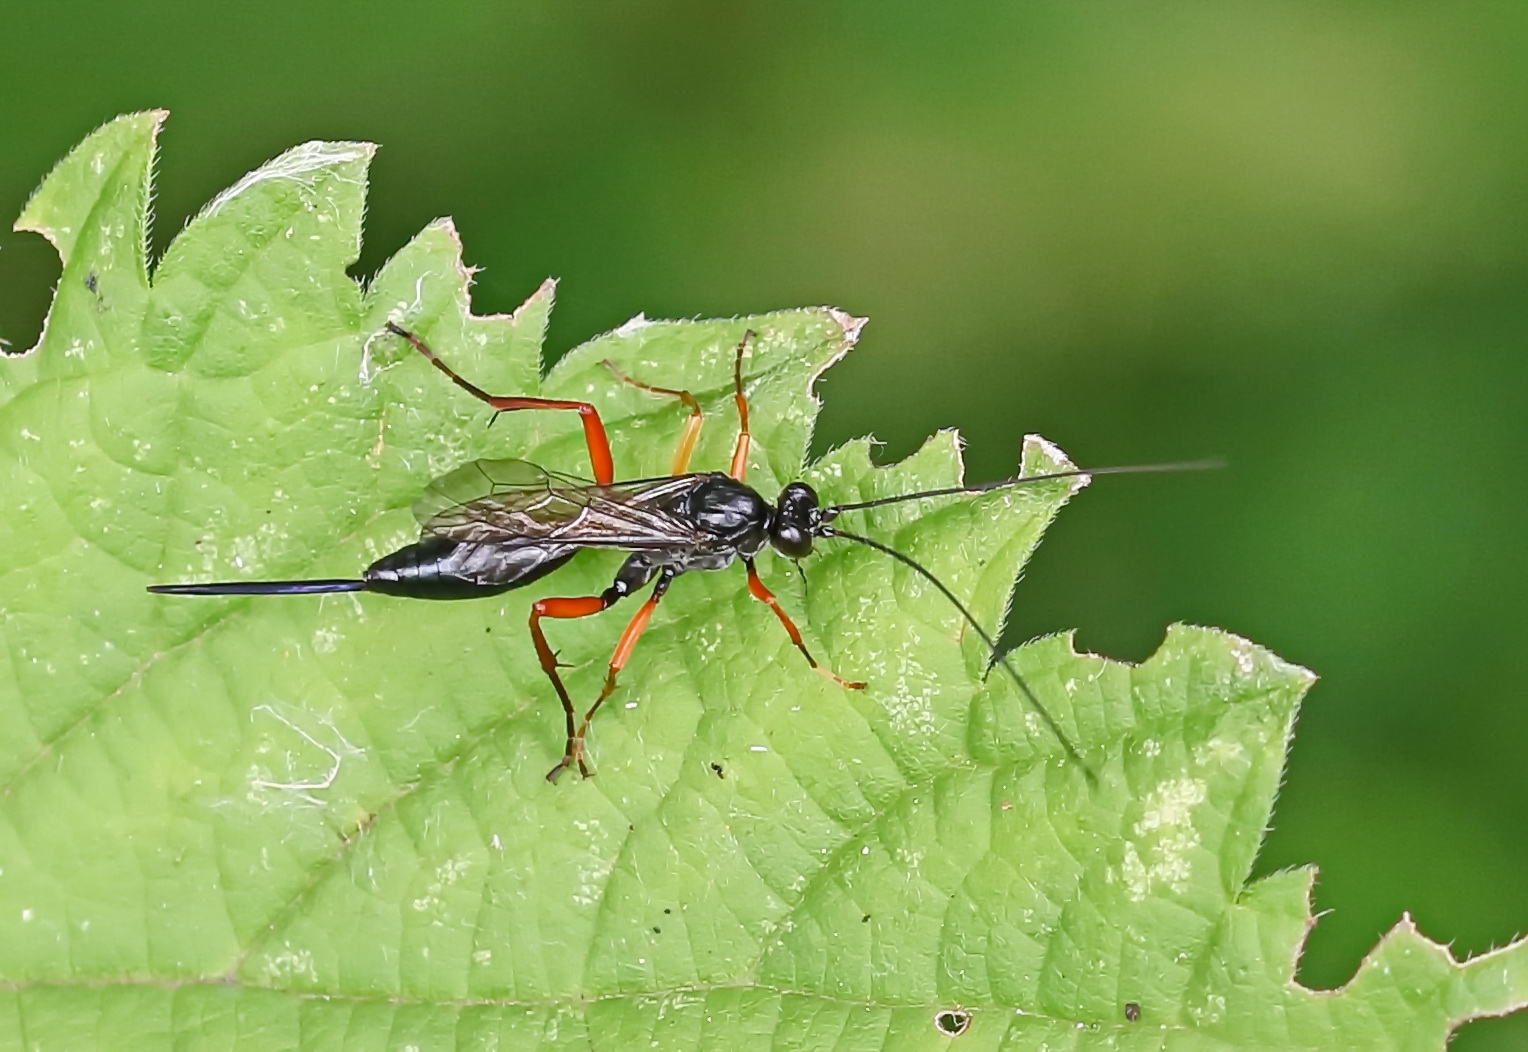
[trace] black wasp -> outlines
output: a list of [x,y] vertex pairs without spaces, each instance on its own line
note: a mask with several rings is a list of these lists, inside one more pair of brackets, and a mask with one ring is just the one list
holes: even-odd
[[[616,482],[608,437],[596,407],[586,402],[491,395],[455,373],[415,334],[389,322],[386,330],[408,341],[454,383],[500,412],[533,409],[572,410],[580,414],[595,478],[593,483],[516,460],[478,460],[436,479],[413,509],[421,525],[421,539],[373,562],[359,578],[154,585],[150,592],[184,595],[305,594],[364,591],[429,600],[488,597],[532,583],[561,567],[582,549],[616,549],[630,552],[610,587],[595,596],[543,598],[532,605],[529,626],[539,661],[562,703],[566,719],[566,752],[547,777],[552,781],[575,763],[584,777],[591,774],[584,752],[589,723],[616,686],[618,677],[673,579],[684,572],[722,569],[741,559],[751,595],[768,605],[811,667],[843,688],[861,690],[866,684],[843,679],[813,659],[798,629],[757,573],[755,558],[768,545],[794,561],[809,555],[818,539],[846,539],[882,551],[927,579],[953,603],[1023,692],[1071,758],[1087,769],[1072,743],[970,611],[943,583],[914,559],[878,541],[832,526],[841,513],[931,497],[983,492],[1045,480],[1109,473],[1168,470],[1199,465],[1156,465],[1057,472],[976,485],[945,488],[856,503],[823,506],[813,488],[802,481],[788,484],[773,503],[745,482],[751,440],[741,364],[754,333],[745,333],[734,358],[734,386],[740,426],[729,473],[688,471],[703,421],[701,407],[690,392],[647,385],[606,364],[622,381],[652,393],[679,399],[690,412],[669,476]],[[619,637],[601,694],[580,718],[560,676],[558,661],[543,632],[542,619],[581,618],[603,611],[656,579],[653,590]]]

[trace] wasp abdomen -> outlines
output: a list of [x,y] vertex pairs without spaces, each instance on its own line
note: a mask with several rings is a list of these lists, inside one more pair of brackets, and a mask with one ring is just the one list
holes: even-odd
[[490,596],[530,583],[562,566],[577,550],[567,545],[527,545],[508,548],[496,545],[458,542],[445,537],[429,537],[376,560],[363,574],[366,590],[402,597],[448,600]]

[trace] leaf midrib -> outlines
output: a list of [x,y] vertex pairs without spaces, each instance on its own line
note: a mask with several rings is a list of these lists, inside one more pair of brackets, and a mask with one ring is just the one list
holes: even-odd
[[[798,997],[851,1008],[890,1011],[917,1010],[956,1004],[932,1006],[922,1002],[895,1002],[859,999],[757,982],[697,984],[656,989],[649,992],[551,998],[445,998],[440,1000],[325,993],[261,986],[243,981],[152,979],[137,978],[116,980],[83,980],[64,983],[54,982],[20,983],[0,981],[0,991],[20,993],[43,989],[80,989],[99,990],[132,989],[174,991],[185,989],[239,989],[291,998],[295,1001],[459,1010],[486,1008],[536,1008],[554,1010],[571,1006],[587,1007],[614,1002],[650,1002],[662,998],[757,990],[783,998]],[[978,1003],[962,1002],[958,1007],[1013,1014],[1014,1018],[1073,1029],[1085,1025],[1091,1034],[1191,1033],[1202,1037],[1204,1032],[1182,1024],[1141,1024],[1074,1020],[994,1002]]]

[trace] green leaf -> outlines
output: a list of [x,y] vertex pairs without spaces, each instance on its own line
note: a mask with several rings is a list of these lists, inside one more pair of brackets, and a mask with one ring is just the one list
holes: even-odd
[[[959,1048],[1437,1048],[1461,1021],[1517,1009],[1528,999],[1528,949],[1521,943],[1461,964],[1402,920],[1341,992],[1313,993],[1292,980],[1311,917],[1312,869],[1249,881],[1308,674],[1229,634],[1178,627],[1141,667],[1076,653],[1065,636],[1022,647],[1015,660],[1098,773],[1096,784],[1062,750],[942,596],[879,552],[825,541],[799,581],[781,558],[762,566],[821,659],[871,687],[850,693],[812,674],[735,569],[676,582],[591,737],[596,779],[543,780],[561,750],[562,717],[524,631],[533,597],[597,593],[620,557],[588,552],[547,581],[494,600],[434,605],[378,596],[206,599],[150,596],[144,584],[180,580],[348,576],[415,535],[408,507],[433,478],[474,457],[525,457],[566,471],[587,472],[579,422],[568,413],[490,414],[382,328],[392,318],[413,327],[462,373],[489,390],[592,400],[603,410],[623,477],[665,474],[686,415],[679,403],[617,383],[603,359],[652,384],[694,390],[710,417],[695,463],[725,466],[733,438],[730,357],[745,328],[758,331],[746,365],[756,440],[749,478],[767,494],[800,476],[838,503],[954,483],[961,471],[957,438],[943,433],[904,463],[877,469],[860,441],[804,468],[816,376],[855,343],[862,322],[823,308],[696,324],[635,321],[570,353],[543,381],[538,354],[555,287],[547,282],[512,316],[472,317],[458,239],[448,221],[429,226],[364,287],[345,274],[358,255],[369,145],[302,145],[234,184],[183,231],[149,279],[145,227],[158,114],[135,114],[95,132],[49,176],[17,224],[53,240],[64,270],[39,348],[0,363],[0,617],[0,1047],[876,1049]],[[856,526],[927,563],[995,630],[1021,564],[1074,487],[1062,482],[866,512]],[[551,625],[575,697],[593,698],[623,618],[621,614]],[[1066,464],[1049,444],[1026,441],[1023,470]]]

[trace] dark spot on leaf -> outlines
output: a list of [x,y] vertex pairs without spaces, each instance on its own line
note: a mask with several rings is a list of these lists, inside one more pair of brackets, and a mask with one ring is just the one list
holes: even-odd
[[652,931],[656,934],[661,934],[661,928],[657,926],[653,926]]
[[716,763],[711,763],[711,768],[718,778],[725,778],[724,770],[720,764]]
[[1139,1004],[1134,1002],[1130,1002],[1125,1005],[1124,1012],[1127,1021],[1132,1022],[1137,1022],[1141,1016],[1141,1009]]
[[97,292],[98,284],[98,280],[96,272],[92,271],[87,273],[85,281],[86,288],[93,293]]
[[948,1036],[955,1037],[963,1035],[970,1027],[972,1018],[970,1013],[963,1009],[950,1009],[937,1012],[934,1018],[936,1028]]
[[663,913],[671,916],[672,912],[671,908],[664,908]]
[[862,923],[868,923],[871,919],[871,915],[867,914],[862,917]]

